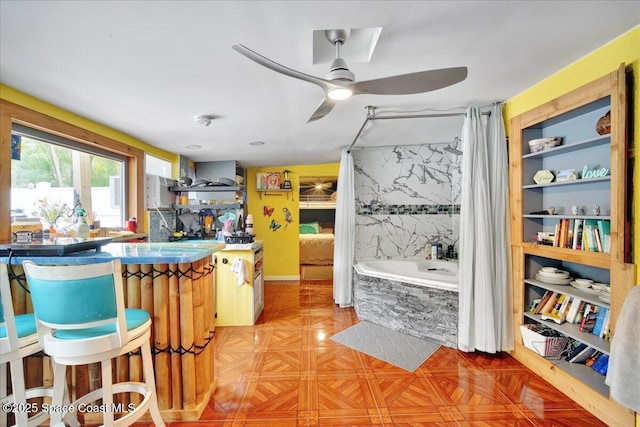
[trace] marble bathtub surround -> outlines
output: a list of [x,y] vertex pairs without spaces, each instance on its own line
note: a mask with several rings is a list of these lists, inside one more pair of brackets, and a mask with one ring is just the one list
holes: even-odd
[[367,148],[353,152],[356,207],[356,236],[355,259],[374,258],[409,258],[422,257],[426,244],[441,243],[445,247],[457,244],[459,233],[461,162],[460,142],[457,138],[449,144],[429,144],[414,146],[402,146]]
[[448,290],[430,288],[397,281],[361,275],[354,271],[354,307],[359,319],[366,321],[419,338],[428,340],[456,349],[457,345],[458,293]]

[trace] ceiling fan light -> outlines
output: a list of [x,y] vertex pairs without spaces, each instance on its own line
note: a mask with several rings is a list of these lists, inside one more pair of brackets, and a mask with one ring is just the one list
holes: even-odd
[[350,89],[344,88],[335,88],[328,91],[328,95],[330,99],[337,100],[344,100],[352,96],[352,92]]

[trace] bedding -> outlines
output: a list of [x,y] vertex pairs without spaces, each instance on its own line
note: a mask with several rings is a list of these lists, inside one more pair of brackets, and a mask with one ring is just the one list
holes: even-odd
[[300,256],[300,264],[325,265],[333,265],[334,245],[335,236],[331,233],[317,233],[315,234],[299,234],[300,240],[299,248]]

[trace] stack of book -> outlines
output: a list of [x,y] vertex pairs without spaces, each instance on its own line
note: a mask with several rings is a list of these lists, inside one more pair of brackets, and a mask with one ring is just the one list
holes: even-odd
[[565,359],[571,363],[575,363],[584,364],[602,375],[606,375],[608,368],[609,355],[601,352],[585,344],[574,341],[571,350]]
[[610,253],[610,220],[581,219],[569,219],[563,218],[556,224],[553,245],[554,247],[568,248],[585,251]]
[[529,312],[542,315],[543,318],[552,320],[558,323],[566,322],[576,324],[581,332],[589,332],[602,338],[609,339],[610,323],[610,310],[606,307],[588,303],[579,298],[551,290],[547,290],[541,298],[534,300],[529,308]]

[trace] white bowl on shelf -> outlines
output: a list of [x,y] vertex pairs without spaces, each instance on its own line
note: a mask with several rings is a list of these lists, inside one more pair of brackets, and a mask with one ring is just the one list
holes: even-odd
[[560,279],[567,278],[569,277],[569,273],[568,271],[560,270],[556,270],[551,272],[540,269],[537,274],[542,277],[546,277],[554,279]]
[[570,284],[572,286],[575,288],[590,294],[595,294],[599,293],[599,290],[593,289],[589,286],[590,287],[583,287],[576,284],[575,281],[571,281]]
[[534,278],[539,281],[550,284],[561,285],[569,285],[573,279],[570,277],[555,278],[551,277],[542,276],[538,274],[536,274]]
[[594,281],[590,279],[577,278],[574,280],[577,286],[584,288],[591,288],[594,282]]

